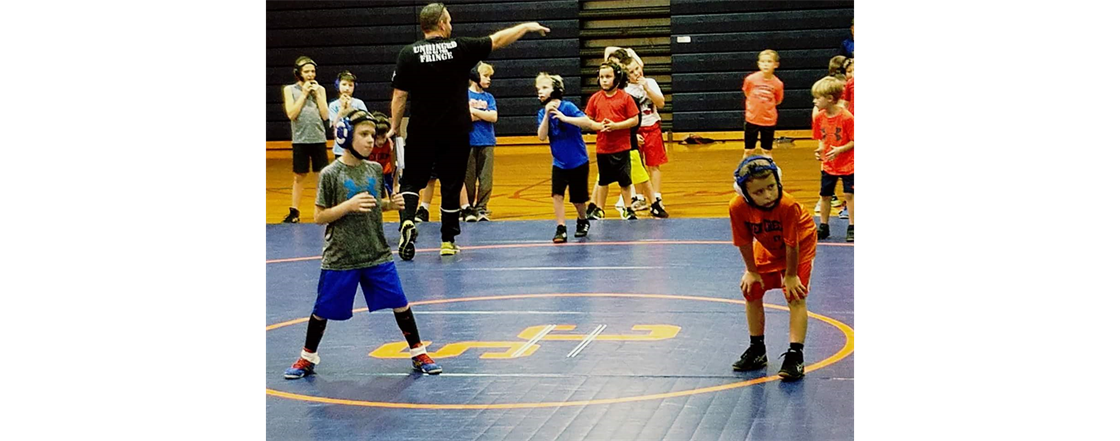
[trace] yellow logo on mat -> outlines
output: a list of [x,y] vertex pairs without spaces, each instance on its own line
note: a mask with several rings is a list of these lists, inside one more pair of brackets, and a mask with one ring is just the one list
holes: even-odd
[[[471,348],[486,349],[506,349],[503,351],[493,351],[483,352],[479,357],[483,359],[510,359],[531,356],[541,345],[530,342],[549,325],[539,325],[526,328],[516,336],[527,341],[467,341],[446,344],[437,351],[429,351],[429,355],[436,359],[460,356]],[[593,340],[610,341],[654,341],[675,338],[681,328],[673,325],[634,325],[631,330],[648,332],[644,334],[627,335],[623,334],[602,334],[595,336]],[[407,342],[395,342],[385,344],[372,351],[369,355],[376,358],[410,358]],[[581,341],[589,336],[582,334],[553,334],[551,331],[536,341]],[[577,325],[555,325],[552,331],[570,331],[575,329]],[[430,345],[431,341],[423,341],[424,346]]]

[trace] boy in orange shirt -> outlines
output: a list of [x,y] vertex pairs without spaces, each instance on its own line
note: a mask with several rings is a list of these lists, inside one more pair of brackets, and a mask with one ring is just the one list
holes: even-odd
[[813,261],[815,257],[816,241],[812,216],[790,194],[783,192],[780,173],[772,159],[764,156],[752,156],[743,160],[735,172],[734,195],[729,205],[734,245],[738,246],[746,267],[740,282],[740,289],[746,300],[746,313],[750,337],[750,346],[732,366],[734,370],[741,371],[763,369],[767,364],[764,336],[765,319],[762,298],[767,290],[781,288],[789,307],[789,336],[790,346],[778,374],[784,380],[797,380],[804,376],[804,343],[807,327],[807,311],[805,303],[808,294]]
[[[811,89],[815,107],[820,110],[813,119],[812,127],[814,139],[818,140],[818,147],[815,151],[816,160],[822,161],[820,200],[821,207],[829,207],[838,179],[843,183],[843,197],[846,201],[849,224],[847,228],[846,241],[854,243],[854,116],[839,104],[845,85],[835,77],[826,77],[817,81]],[[818,239],[828,238],[830,234],[828,222],[831,210],[820,211],[820,225],[818,229]]]
[[775,69],[779,66],[779,57],[776,51],[768,49],[760,53],[758,59],[758,66],[760,71],[747,76],[744,80],[742,90],[745,96],[744,153],[744,159],[754,152],[756,139],[763,150],[762,156],[772,157],[771,152],[773,146],[775,127],[778,117],[776,106],[780,104],[784,97],[784,84],[774,74]]

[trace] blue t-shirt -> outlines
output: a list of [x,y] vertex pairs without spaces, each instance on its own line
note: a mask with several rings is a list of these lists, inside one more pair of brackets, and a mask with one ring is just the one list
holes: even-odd
[[849,58],[854,57],[854,39],[845,39],[842,43],[842,54]]
[[[470,134],[470,146],[496,146],[496,138],[494,130],[494,124],[483,120],[473,121],[471,133]],[[492,94],[485,92],[477,93],[468,89],[469,106],[476,109],[488,111],[496,111],[496,102]]]
[[[589,159],[586,146],[579,127],[574,125],[562,122],[554,118],[550,118],[548,134],[551,151],[554,159],[553,165],[564,170],[573,169],[587,163]],[[566,116],[576,118],[586,116],[577,106],[570,102],[561,100],[558,110]],[[541,108],[538,112],[537,119],[538,127],[545,116],[545,109]]]

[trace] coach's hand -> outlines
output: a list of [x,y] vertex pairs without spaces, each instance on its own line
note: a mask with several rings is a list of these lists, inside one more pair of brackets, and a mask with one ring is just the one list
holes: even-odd
[[526,28],[527,32],[538,32],[541,36],[545,36],[551,30],[548,28],[543,26],[536,22],[531,22],[527,23],[523,23]]

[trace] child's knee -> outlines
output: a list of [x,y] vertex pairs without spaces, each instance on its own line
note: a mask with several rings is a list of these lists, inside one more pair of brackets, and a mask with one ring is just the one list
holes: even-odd
[[406,303],[406,305],[402,307],[397,308],[393,308],[394,313],[401,313],[406,311],[410,308],[410,304]]

